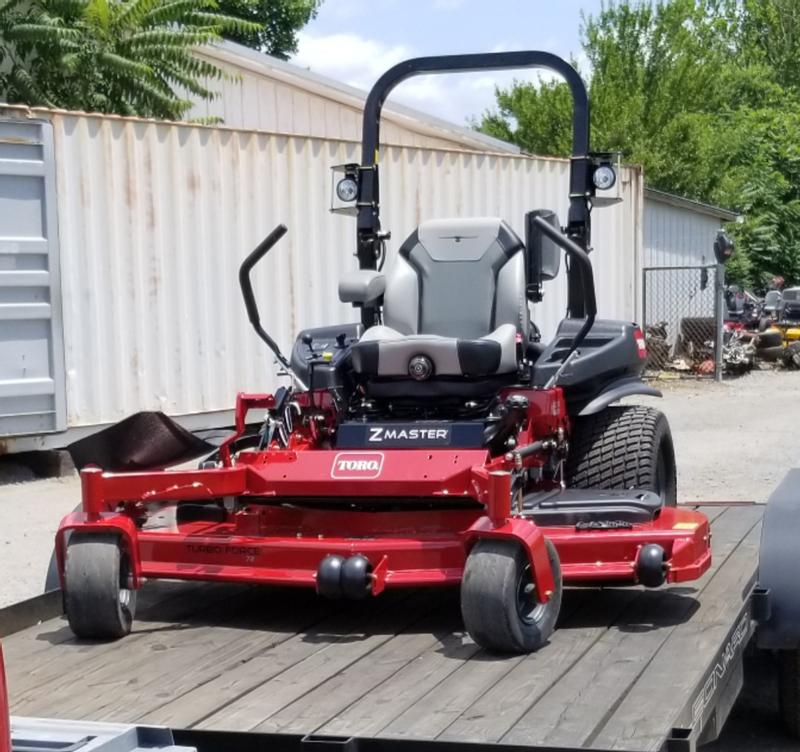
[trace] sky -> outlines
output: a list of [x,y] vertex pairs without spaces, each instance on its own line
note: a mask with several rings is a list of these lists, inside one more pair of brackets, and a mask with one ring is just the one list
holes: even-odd
[[[300,32],[298,51],[291,62],[366,91],[388,67],[411,56],[536,49],[553,52],[569,59],[571,55],[585,65],[580,48],[581,11],[591,15],[600,9],[601,0],[324,0],[317,17]],[[494,85],[507,86],[514,80],[536,80],[539,74],[533,71],[518,71],[416,77],[399,85],[390,99],[463,125],[494,105]]]

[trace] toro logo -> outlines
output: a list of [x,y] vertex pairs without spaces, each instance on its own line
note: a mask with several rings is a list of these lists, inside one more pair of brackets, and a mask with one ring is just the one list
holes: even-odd
[[384,454],[380,452],[341,452],[335,456],[331,470],[331,477],[335,479],[373,479],[379,477],[382,471],[384,459]]

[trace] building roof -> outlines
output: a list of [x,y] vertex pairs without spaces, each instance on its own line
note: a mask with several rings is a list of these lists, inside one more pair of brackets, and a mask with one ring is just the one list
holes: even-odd
[[713,205],[701,202],[651,188],[646,187],[644,192],[645,198],[662,203],[692,211],[698,213],[708,215],[726,222],[737,221],[740,215],[734,211]]
[[[244,68],[255,74],[282,81],[292,86],[304,89],[310,93],[337,101],[346,106],[362,109],[367,96],[367,92],[296,65],[229,41],[225,41],[220,44],[202,48],[202,55],[220,65],[226,64]],[[387,103],[383,109],[383,117],[405,129],[444,139],[451,140],[471,149],[499,153],[519,154],[521,150],[518,146],[397,103]]]

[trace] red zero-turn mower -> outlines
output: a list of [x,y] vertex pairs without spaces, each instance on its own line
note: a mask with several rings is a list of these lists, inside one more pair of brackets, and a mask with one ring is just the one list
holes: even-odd
[[[70,627],[80,637],[121,637],[131,630],[136,591],[145,579],[161,578],[256,583],[308,587],[330,598],[378,596],[386,588],[460,585],[464,627],[480,646],[500,651],[529,652],[543,646],[555,627],[565,582],[659,585],[697,579],[710,566],[709,523],[702,514],[676,507],[676,471],[670,430],[664,414],[645,406],[609,406],[626,395],[659,393],[640,381],[646,354],[642,332],[633,323],[596,319],[595,289],[589,255],[590,213],[596,189],[610,188],[616,178],[609,155],[589,153],[589,110],[585,87],[576,71],[562,59],[541,51],[417,58],[392,67],[371,90],[364,111],[362,163],[334,167],[336,198],[357,215],[357,269],[339,281],[340,298],[360,309],[361,321],[301,331],[288,360],[261,326],[249,274],[287,230],[279,225],[241,265],[240,280],[249,319],[293,381],[273,394],[240,394],[236,402],[236,432],[196,469],[113,472],[90,466],[82,470],[82,508],[64,519],[57,535],[56,554]],[[379,120],[383,101],[396,84],[416,74],[525,67],[547,67],[567,79],[574,102],[569,218],[563,231],[552,211],[534,210],[525,216],[525,242],[500,218],[445,219],[424,222],[402,243],[387,275],[381,273],[388,234],[380,230],[378,167]],[[549,344],[541,343],[528,306],[541,300],[541,283],[557,275],[562,249],[568,257],[568,315]],[[263,426],[248,433],[246,418],[251,410],[267,411]]]

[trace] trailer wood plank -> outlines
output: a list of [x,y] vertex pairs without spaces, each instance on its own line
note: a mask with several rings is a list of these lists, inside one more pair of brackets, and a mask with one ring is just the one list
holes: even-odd
[[458,600],[451,595],[439,608],[369,654],[367,659],[359,661],[331,677],[314,689],[260,723],[255,730],[261,732],[306,733],[310,730],[318,730],[348,706],[362,698],[383,682],[387,681],[410,663],[443,644],[438,635],[452,636],[457,629],[458,613]]
[[[166,622],[168,616],[178,620],[187,614],[197,610],[197,603],[201,600],[210,603],[222,598],[230,598],[242,589],[240,585],[231,590],[229,585],[212,583],[192,582],[160,581],[145,584],[138,594],[139,612],[144,616],[150,613],[158,614]],[[15,660],[26,660],[27,667],[32,668],[52,662],[52,647],[58,644],[75,643],[74,635],[69,629],[65,618],[60,617],[38,622],[3,639],[4,645],[13,640]]]
[[[395,591],[375,610],[375,603],[341,603],[339,610],[332,610],[327,617],[305,630],[300,629],[291,638],[280,644],[271,642],[261,645],[255,644],[252,656],[240,661],[218,666],[216,673],[186,693],[176,695],[138,717],[137,722],[183,728],[192,727],[213,715],[222,708],[237,701],[315,653],[338,644],[362,639],[365,624],[378,613],[410,598],[410,593]],[[280,601],[273,606],[279,611],[285,606]]]
[[638,588],[571,588],[566,591],[560,624],[546,648],[530,656],[496,656],[480,650],[462,630],[456,590],[389,591],[377,599],[358,603],[324,601],[309,591],[192,583],[149,583],[142,592],[133,635],[116,643],[79,642],[73,638],[63,619],[49,621],[5,639],[13,713],[227,730],[249,730],[481,742],[591,746],[627,749],[657,748],[683,709],[687,697],[710,665],[741,604],[741,593],[757,567],[757,525],[764,507],[700,507],[713,521],[714,567],[700,582],[649,591]]
[[328,642],[325,647],[290,667],[233,702],[225,705],[210,717],[200,722],[196,727],[235,730],[252,730],[272,715],[312,690],[329,678],[362,659],[368,661],[371,653],[411,625],[419,621],[435,608],[440,599],[434,592],[416,592],[407,600],[397,601],[387,608],[371,609],[361,628],[348,639]]
[[[228,633],[227,622],[231,615],[251,607],[257,596],[253,588],[237,589],[233,597],[221,599],[199,610],[195,602],[194,613],[186,614],[183,619],[171,622],[140,620],[135,621],[136,631],[122,642],[73,641],[58,646],[59,651],[70,646],[75,650],[69,663],[71,670],[49,680],[46,686],[38,686],[28,689],[14,699],[15,712],[22,715],[40,715],[49,693],[60,697],[58,711],[61,717],[83,719],[89,714],[96,720],[101,720],[106,705],[118,703],[116,698],[121,694],[127,698],[124,707],[116,709],[130,719],[130,709],[139,689],[155,679],[166,681],[183,670],[186,663],[198,659],[224,640]],[[197,639],[194,626],[210,619],[216,625],[210,634]],[[164,666],[170,666],[165,676]]]
[[585,654],[607,631],[609,623],[613,623],[630,603],[642,595],[641,589],[608,589],[594,588],[583,592],[584,597],[580,609],[559,625],[545,649],[528,656],[469,707],[439,735],[439,739],[450,741],[469,739],[473,741],[498,742],[518,720],[525,710],[548,692]]
[[[683,585],[645,592],[610,628],[570,671],[545,695],[529,709],[502,739],[505,744],[545,744],[555,746],[588,746],[609,716],[613,712],[677,626],[697,617],[703,605],[702,594],[719,570],[723,568],[741,541],[761,519],[763,508],[744,507],[729,511],[716,521],[713,540],[714,556],[712,567],[700,580]],[[663,727],[665,714],[670,710],[662,709],[656,713]],[[671,673],[662,677],[665,687],[671,686]],[[750,569],[756,569],[754,560]]]
[[90,663],[111,663],[142,640],[153,634],[182,629],[187,619],[201,617],[207,610],[216,608],[219,604],[233,602],[244,593],[252,590],[251,586],[230,586],[200,583],[188,583],[181,587],[176,583],[151,583],[142,589],[142,608],[137,615],[133,632],[126,640],[126,650],[120,650],[121,643],[77,641],[63,617],[45,622],[16,634],[3,641],[8,677],[14,688],[12,699],[15,705],[30,693],[41,695],[43,687],[52,692],[57,681],[68,682],[76,676],[87,673]]
[[[611,749],[659,750],[664,742],[664,733],[677,724],[682,707],[675,707],[674,697],[683,698],[685,704],[693,692],[713,671],[716,652],[722,648],[731,629],[735,624],[755,575],[753,563],[758,557],[761,523],[755,525],[734,551],[703,592],[702,607],[692,620],[677,626],[611,716],[592,738],[594,746]],[[669,676],[669,683],[664,682],[664,676]]]

